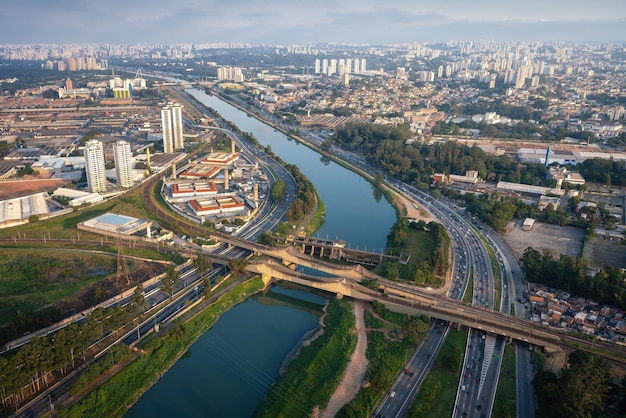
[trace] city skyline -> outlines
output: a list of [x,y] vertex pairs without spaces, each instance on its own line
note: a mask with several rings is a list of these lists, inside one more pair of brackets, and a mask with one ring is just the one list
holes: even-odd
[[192,0],[182,0],[173,7],[171,3],[160,0],[148,2],[136,1],[131,3],[114,0],[106,3],[65,0],[61,3],[42,0],[30,0],[26,2],[11,2],[3,7],[5,22],[1,31],[4,42],[13,43],[171,43],[186,42],[312,43],[316,42],[377,43],[491,39],[499,40],[588,41],[613,42],[624,41],[623,27],[626,22],[626,3],[619,0],[601,0],[596,2],[555,0],[547,3],[536,0],[529,0],[521,6],[519,2],[488,0],[473,2],[450,0],[444,3],[399,0],[387,5],[369,0],[364,1],[346,0],[317,2],[304,10],[302,4],[276,0],[260,3],[237,0],[228,3],[212,1],[199,3]]

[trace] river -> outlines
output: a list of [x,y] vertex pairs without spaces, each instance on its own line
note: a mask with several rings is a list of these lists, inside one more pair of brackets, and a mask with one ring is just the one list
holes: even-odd
[[[207,331],[189,350],[188,354],[180,360],[151,388],[139,400],[128,412],[127,417],[249,417],[266,394],[277,377],[283,361],[303,337],[316,327],[321,310],[316,311],[315,304],[322,305],[324,298],[308,292],[274,287],[266,296],[256,295],[225,313],[211,330]],[[376,200],[372,185],[359,176],[335,163],[321,160],[321,155],[225,102],[198,89],[188,89],[189,93],[206,105],[217,110],[224,118],[233,122],[243,131],[253,133],[261,144],[270,146],[281,159],[298,167],[312,181],[326,207],[325,223],[318,232],[319,237],[345,240],[350,247],[378,251],[385,248],[387,234],[395,220],[395,211],[384,198]]]
[[260,121],[215,96],[208,95],[202,90],[193,88],[186,91],[200,102],[216,110],[226,119],[231,121],[243,131],[252,133],[263,146],[270,145],[273,152],[286,162],[298,166],[301,171],[314,185],[326,207],[325,223],[317,233],[321,238],[342,239],[352,248],[358,248],[378,252],[386,247],[386,237],[395,219],[395,213],[391,205],[384,198],[375,200],[373,185],[356,174],[327,159],[323,162],[321,155]]

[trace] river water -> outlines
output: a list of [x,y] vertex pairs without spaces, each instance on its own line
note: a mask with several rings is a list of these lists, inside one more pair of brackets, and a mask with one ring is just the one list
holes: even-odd
[[[283,361],[303,337],[316,328],[324,298],[304,291],[274,287],[267,295],[256,295],[225,313],[211,330],[207,331],[189,350],[188,355],[179,360],[127,413],[126,417],[249,417],[277,378]],[[318,233],[319,237],[345,240],[350,247],[378,251],[385,248],[386,237],[395,219],[395,211],[385,199],[376,199],[372,185],[354,173],[333,162],[323,161],[320,155],[227,103],[198,89],[188,89],[189,93],[206,105],[217,110],[224,118],[233,122],[243,131],[253,133],[261,144],[270,146],[281,159],[297,166],[313,183],[326,207],[325,223]]]

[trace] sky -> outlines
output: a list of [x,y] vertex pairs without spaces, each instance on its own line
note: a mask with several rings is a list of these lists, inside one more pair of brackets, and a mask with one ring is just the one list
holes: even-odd
[[579,41],[626,42],[626,0],[308,0],[141,0],[6,0],[1,8],[0,43],[203,43],[226,42],[269,43],[358,43],[365,44],[446,41],[451,40],[480,40]]

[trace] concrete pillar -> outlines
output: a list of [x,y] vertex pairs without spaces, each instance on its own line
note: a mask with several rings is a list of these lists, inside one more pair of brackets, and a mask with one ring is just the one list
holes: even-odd
[[231,153],[234,154],[235,154],[235,143],[234,139],[231,139]]
[[272,280],[272,276],[268,274],[264,273],[263,273],[261,277],[264,284],[266,286],[270,284]]
[[259,198],[258,197],[258,184],[256,183],[254,183],[253,190],[253,199],[255,203],[258,203]]
[[224,168],[224,188],[225,190],[229,190],[229,172],[227,168]]
[[146,233],[148,238],[151,238],[151,229],[149,225],[146,229]]
[[177,176],[176,171],[176,163],[174,163],[176,162],[172,163],[172,179],[174,179],[175,180]]

